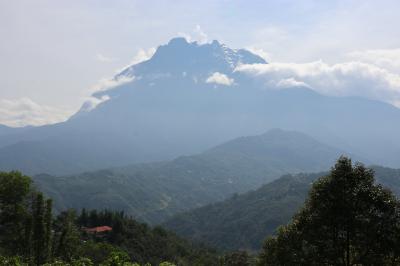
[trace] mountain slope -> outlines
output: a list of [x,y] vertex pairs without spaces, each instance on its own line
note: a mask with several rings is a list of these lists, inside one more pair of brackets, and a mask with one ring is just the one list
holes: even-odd
[[33,128],[28,126],[26,127],[20,127],[18,128],[14,127],[10,127],[3,125],[0,124],[0,137],[3,137],[12,134],[20,133],[21,132],[25,132],[23,131],[31,129]]
[[174,160],[165,162],[141,164],[86,173],[70,176],[57,177],[46,175],[35,175],[35,181],[44,192],[55,199],[55,205],[58,210],[69,208],[105,208],[123,210],[141,220],[153,223],[157,223],[178,212],[201,206],[211,202],[222,200],[234,193],[247,191],[268,182],[285,173],[291,173],[326,170],[344,152],[321,143],[302,133],[274,129],[262,135],[235,139],[197,155],[180,157]]
[[[261,187],[257,190],[234,196],[224,201],[212,204],[174,216],[164,224],[168,228],[174,231],[180,235],[198,241],[223,249],[242,249],[257,250],[261,248],[262,242],[267,236],[274,233],[278,226],[288,223],[291,218],[298,209],[302,206],[313,181],[326,173],[320,173],[318,174],[308,174],[286,175],[272,182]],[[400,170],[380,167],[374,167],[377,182],[390,189],[400,197]]]
[[303,132],[322,142],[362,156],[372,162],[395,167],[400,165],[400,109],[385,103],[352,97],[329,97],[320,95],[307,88],[299,87],[278,90],[267,83],[259,81],[235,69],[242,64],[266,64],[263,59],[245,50],[233,50],[217,42],[205,44],[189,43],[184,38],[177,38],[159,47],[151,59],[126,68],[113,78],[116,87],[96,92],[93,96],[104,101],[94,108],[84,104],[79,112],[65,122],[26,130],[0,136],[0,170],[19,169],[29,174],[47,173],[57,175],[75,174],[79,172],[145,162],[171,160],[183,154],[195,154],[236,137],[261,134],[272,128],[280,128]]

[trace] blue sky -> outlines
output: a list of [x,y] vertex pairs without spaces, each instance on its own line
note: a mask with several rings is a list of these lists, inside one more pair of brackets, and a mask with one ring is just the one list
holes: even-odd
[[[183,35],[194,40],[207,41],[217,39],[233,48],[249,48],[261,53],[272,63],[292,63],[301,64],[321,61],[329,67],[338,64],[355,61],[370,64],[393,74],[390,79],[396,83],[400,70],[400,30],[399,1],[344,0],[340,1],[287,0],[275,1],[206,1],[134,1],[130,0],[96,1],[71,0],[67,1],[37,0],[0,0],[0,74],[0,122],[12,125],[41,124],[61,120],[78,109],[87,98],[98,82],[110,77],[119,69],[135,60],[143,58],[157,46],[165,43],[174,36]],[[12,124],[12,119],[18,112],[35,113],[35,119]]]

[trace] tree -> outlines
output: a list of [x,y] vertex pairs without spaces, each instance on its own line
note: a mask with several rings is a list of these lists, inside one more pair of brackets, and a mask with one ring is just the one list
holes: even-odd
[[23,262],[22,258],[18,257],[6,257],[0,256],[0,265],[5,266],[28,266],[28,264]]
[[250,257],[246,251],[238,251],[231,253],[227,254],[222,258],[221,265],[228,266],[249,266],[250,264]]
[[101,262],[101,266],[136,266],[137,264],[130,263],[130,259],[128,254],[127,253],[122,251],[117,251],[119,252],[112,252],[107,260],[102,263]]
[[25,251],[25,240],[24,242],[25,235],[26,219],[28,215],[29,204],[28,200],[31,190],[31,181],[29,177],[23,175],[19,172],[0,172],[0,247],[0,251],[2,254],[13,255],[22,255]]
[[61,231],[57,241],[58,243],[56,253],[55,255],[59,257],[68,262],[72,261],[77,254],[78,254],[78,250],[80,246],[80,235],[78,230],[75,225],[75,212],[71,210],[62,213],[59,218],[61,225]]
[[51,198],[46,200],[45,211],[45,221],[44,219],[45,227],[45,238],[44,236],[45,244],[44,242],[45,250],[45,254],[46,260],[47,260],[51,259],[52,255],[52,228],[53,224],[52,207],[52,202]]
[[32,257],[32,237],[33,223],[33,219],[32,215],[28,215],[25,220],[24,235],[24,241],[25,245],[24,246],[23,256],[28,260],[30,260]]
[[400,203],[391,192],[374,183],[374,176],[372,170],[366,168],[360,164],[353,166],[351,160],[345,157],[341,157],[328,175],[319,179],[314,183],[304,206],[295,216],[290,224],[279,229],[276,237],[272,237],[266,240],[259,261],[259,265],[394,265],[398,265],[400,261],[400,251],[398,247],[400,243]]
[[36,265],[43,265],[46,261],[46,230],[44,214],[45,210],[43,193],[37,193],[36,198],[34,205],[33,216],[33,243],[34,261]]
[[88,214],[85,208],[82,208],[81,211],[81,213],[78,219],[79,226],[80,225],[85,227],[88,226]]

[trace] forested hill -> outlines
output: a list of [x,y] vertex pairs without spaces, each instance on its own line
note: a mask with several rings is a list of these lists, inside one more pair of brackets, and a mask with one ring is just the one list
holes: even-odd
[[[327,173],[320,173],[316,174],[308,174],[286,175],[254,191],[251,191],[240,195],[236,195],[222,202],[212,204],[175,216],[164,224],[168,228],[176,232],[180,235],[223,249],[233,250],[240,249],[259,250],[265,237],[274,233],[278,226],[287,224],[297,210],[302,206],[313,181]],[[374,166],[373,168],[375,172],[376,181],[386,187],[391,189],[396,195],[400,196],[400,170]]]
[[235,193],[241,193],[258,187],[286,173],[309,172],[327,170],[343,152],[315,140],[309,136],[298,132],[275,129],[259,136],[243,137],[225,143],[198,155],[180,157],[172,161],[156,163],[141,164],[92,172],[71,176],[56,177],[48,175],[38,175],[33,178],[40,189],[55,200],[55,206],[57,210],[72,208],[79,209],[83,207],[95,209],[104,208],[123,210],[141,220],[152,223],[158,223],[174,214],[213,202],[220,201]]
[[[92,265],[111,266],[119,265],[130,266],[145,265],[160,265],[169,266],[180,265],[184,266],[195,265],[218,265],[218,254],[213,250],[193,244],[160,227],[151,227],[144,223],[139,222],[129,217],[122,212],[102,210],[82,210],[78,217],[76,210],[71,209],[53,216],[52,211],[52,199],[46,199],[41,192],[32,187],[30,178],[17,172],[0,172],[0,266],[23,266],[33,265],[60,266],[88,266]],[[163,263],[165,260],[173,263]]]

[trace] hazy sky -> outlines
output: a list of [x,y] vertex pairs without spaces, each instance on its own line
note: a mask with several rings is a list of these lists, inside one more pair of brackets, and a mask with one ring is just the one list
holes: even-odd
[[[367,63],[389,73],[394,90],[400,89],[400,1],[370,0],[324,1],[318,0],[222,1],[187,1],[173,0],[167,1],[99,0],[95,1],[75,0],[56,1],[52,0],[0,0],[0,123],[12,125],[41,124],[60,120],[77,110],[99,81],[112,76],[115,72],[133,61],[144,57],[147,52],[177,35],[190,36],[193,40],[206,41],[217,39],[233,48],[250,48],[264,54],[270,63],[295,63],[300,64],[321,61],[329,67],[351,61]],[[23,117],[17,123],[14,117]]]

